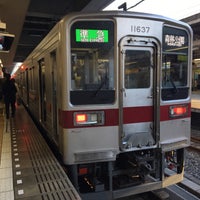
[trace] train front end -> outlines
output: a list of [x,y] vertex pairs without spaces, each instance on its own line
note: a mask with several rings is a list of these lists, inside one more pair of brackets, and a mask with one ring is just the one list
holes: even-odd
[[69,174],[73,183],[85,200],[98,193],[111,199],[161,188],[182,181],[184,169],[184,148],[190,144],[190,126],[191,44],[192,36],[190,28],[182,23],[171,21],[167,19],[138,14],[120,14],[110,15],[104,13],[99,15],[87,15],[75,17],[66,24],[66,72],[67,76],[64,88],[68,91],[65,96],[67,100],[65,107],[60,113],[60,124],[63,128],[63,135],[62,140],[64,161],[69,167]]

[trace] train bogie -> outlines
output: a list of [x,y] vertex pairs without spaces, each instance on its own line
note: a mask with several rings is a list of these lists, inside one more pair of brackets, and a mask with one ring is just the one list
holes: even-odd
[[[183,177],[184,153],[184,148],[190,144],[190,118],[191,46],[192,36],[191,29],[184,23],[158,16],[138,13],[111,12],[101,12],[97,14],[82,14],[67,16],[49,33],[23,64],[26,69],[19,73],[18,80],[23,101],[33,115],[45,130],[50,139],[54,141],[63,157],[63,161],[68,167],[69,175],[74,185],[84,198],[92,198],[98,191],[111,199],[156,189],[181,181]],[[168,173],[172,169],[175,175]]]

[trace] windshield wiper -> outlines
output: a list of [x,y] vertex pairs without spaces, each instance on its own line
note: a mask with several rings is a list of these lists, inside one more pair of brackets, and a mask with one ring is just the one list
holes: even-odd
[[173,89],[173,93],[175,93],[175,95],[178,91],[176,86],[172,78],[171,77],[169,78],[171,85],[172,83]]
[[101,89],[102,89],[104,85],[106,85],[108,79],[106,75],[105,77],[96,91],[95,90],[94,96],[98,96],[97,95]]

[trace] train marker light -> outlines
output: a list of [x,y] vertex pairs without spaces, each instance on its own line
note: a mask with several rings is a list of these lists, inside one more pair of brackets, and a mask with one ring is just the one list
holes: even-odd
[[77,124],[84,123],[87,121],[87,115],[85,114],[77,114],[76,117],[76,122]]
[[171,106],[170,109],[170,117],[174,118],[178,117],[182,117],[187,116],[188,112],[188,105],[174,105],[176,106]]
[[74,115],[74,125],[76,126],[83,125],[87,126],[94,125],[103,125],[104,123],[104,112],[102,111],[88,111],[84,112],[75,112]]

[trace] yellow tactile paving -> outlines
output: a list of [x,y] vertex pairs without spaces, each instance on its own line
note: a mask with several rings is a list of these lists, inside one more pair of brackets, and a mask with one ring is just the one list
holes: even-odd
[[11,139],[10,126],[9,121],[7,121],[7,131],[6,128],[6,121],[4,113],[4,107],[2,103],[0,101],[0,200],[14,200],[13,182],[12,165],[11,143]]

